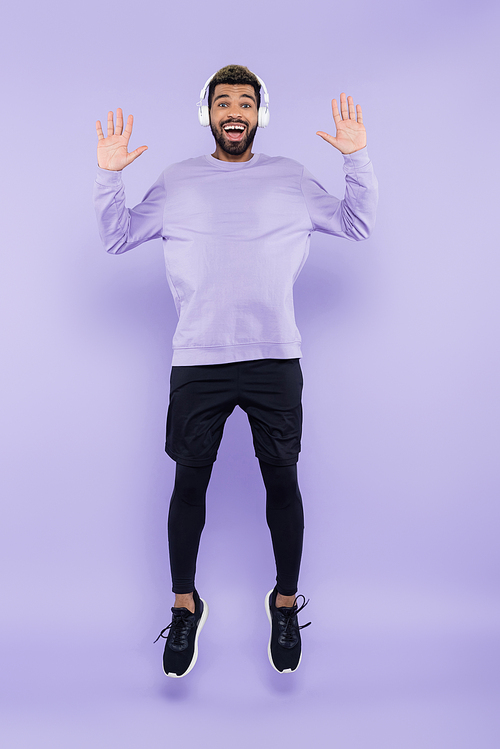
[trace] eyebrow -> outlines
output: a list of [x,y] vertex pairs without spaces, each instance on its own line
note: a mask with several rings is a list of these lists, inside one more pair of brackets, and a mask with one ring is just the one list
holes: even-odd
[[[243,98],[247,98],[251,99],[255,104],[256,102],[256,98],[248,94],[241,94],[239,99]],[[229,98],[229,94],[220,94],[214,98],[213,101],[214,102],[221,98]]]

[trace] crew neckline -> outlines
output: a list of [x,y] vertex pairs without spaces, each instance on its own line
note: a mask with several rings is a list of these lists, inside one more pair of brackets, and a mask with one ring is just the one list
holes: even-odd
[[210,154],[211,155],[205,155],[205,159],[212,165],[225,170],[234,170],[247,168],[253,165],[258,161],[261,154],[259,153],[254,153],[251,159],[247,161],[241,162],[235,162],[225,161],[218,159]]

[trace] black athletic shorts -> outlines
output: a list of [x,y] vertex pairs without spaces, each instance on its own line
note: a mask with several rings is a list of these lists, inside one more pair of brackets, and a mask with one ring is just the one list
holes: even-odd
[[212,365],[173,366],[170,381],[170,400],[168,408],[165,451],[175,461],[186,466],[204,466],[213,463],[216,459],[226,420],[238,404],[247,414],[251,427],[256,457],[267,463],[279,466],[294,465],[298,460],[302,429],[302,408],[301,399],[303,382],[299,358],[289,359],[263,359]]

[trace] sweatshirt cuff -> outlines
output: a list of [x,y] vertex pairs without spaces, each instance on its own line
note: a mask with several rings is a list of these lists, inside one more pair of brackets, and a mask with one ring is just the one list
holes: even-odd
[[122,182],[122,171],[113,171],[102,168],[98,166],[97,171],[96,182],[102,185],[107,186],[121,186]]
[[367,145],[361,149],[353,153],[349,154],[343,154],[344,160],[344,170],[349,171],[357,169],[366,166],[370,163],[370,159],[367,150]]

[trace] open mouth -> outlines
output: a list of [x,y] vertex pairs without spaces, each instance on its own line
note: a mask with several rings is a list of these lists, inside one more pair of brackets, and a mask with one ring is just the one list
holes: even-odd
[[224,132],[229,140],[234,142],[241,141],[244,135],[246,129],[244,125],[240,124],[227,124],[223,126]]

